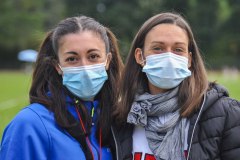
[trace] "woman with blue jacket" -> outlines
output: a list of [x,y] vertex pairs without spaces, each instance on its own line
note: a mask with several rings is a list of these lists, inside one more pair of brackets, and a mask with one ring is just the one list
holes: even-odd
[[114,147],[109,144],[113,141],[111,130],[111,113],[116,97],[117,88],[122,64],[115,37],[111,31],[90,17],[80,16],[66,19],[62,21],[53,29],[48,33],[40,48],[35,68],[32,79],[32,83],[29,95],[31,104],[22,110],[16,116],[5,129],[1,143],[0,158],[10,160],[16,159],[21,160],[63,160],[67,159],[76,160],[92,159],[97,160],[101,159],[108,160],[114,159]]

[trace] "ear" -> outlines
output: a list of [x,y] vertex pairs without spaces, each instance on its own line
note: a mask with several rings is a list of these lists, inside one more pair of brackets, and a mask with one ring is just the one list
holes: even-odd
[[188,68],[190,68],[192,63],[192,52],[189,52],[188,59]]
[[112,59],[112,55],[110,51],[107,55],[107,59],[105,68],[106,68],[107,71],[109,68],[110,63]]
[[59,64],[55,65],[55,68],[59,75],[62,75],[63,73],[61,69]]
[[143,67],[145,63],[144,64],[145,60],[143,59],[142,50],[140,48],[136,48],[135,51],[135,59],[137,63]]

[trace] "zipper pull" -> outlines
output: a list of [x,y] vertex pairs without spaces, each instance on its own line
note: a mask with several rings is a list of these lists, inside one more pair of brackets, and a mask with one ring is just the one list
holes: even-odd
[[77,99],[75,99],[75,104],[79,104],[79,100]]
[[91,111],[91,116],[93,119],[94,113],[94,106]]
[[[94,112],[94,105],[91,110],[91,116],[93,120]],[[94,123],[92,120],[92,125],[93,127]]]

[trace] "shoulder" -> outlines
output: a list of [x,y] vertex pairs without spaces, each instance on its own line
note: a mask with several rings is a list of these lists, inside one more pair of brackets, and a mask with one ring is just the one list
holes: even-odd
[[114,125],[112,126],[113,132],[113,137],[114,137],[118,147],[115,149],[117,149],[119,153],[120,159],[127,159],[131,157],[132,155],[132,147],[133,149],[132,142],[133,130],[134,126],[131,124],[125,124],[121,125]]
[[198,124],[204,125],[205,128],[209,130],[214,130],[218,129],[220,134],[228,130],[240,128],[240,102],[234,99],[230,98],[223,87],[215,86],[214,87],[216,88],[213,88],[209,91],[206,94],[205,100],[203,103],[203,105],[199,111],[194,114],[191,118],[191,125],[193,125],[197,119],[199,115],[199,119]]
[[232,112],[237,111],[236,114],[239,114],[240,106],[240,102],[232,98],[230,98],[228,92],[226,88],[218,84],[212,83],[210,85],[210,90],[206,92],[205,100],[203,108],[203,112],[207,111],[207,113],[209,113],[212,115],[216,114],[227,115]]
[[[213,107],[217,108],[215,110],[217,113],[217,109],[221,109],[224,116],[224,123],[222,124],[223,128],[222,137],[222,145],[221,147],[222,159],[239,159],[240,143],[239,135],[240,131],[240,102],[234,99],[227,97],[222,97],[217,101]],[[221,125],[216,123],[214,123],[219,126]]]
[[5,132],[7,132],[13,134],[19,131],[20,133],[17,134],[21,135],[26,134],[30,134],[34,132],[36,132],[40,133],[47,132],[45,127],[46,123],[44,122],[46,118],[51,118],[52,116],[50,112],[42,105],[38,104],[31,104],[20,111],[8,125],[5,130]]
[[[117,140],[118,141],[123,144],[128,144],[130,142],[132,142],[132,138],[134,126],[131,124],[126,124],[119,126],[120,125],[116,126],[111,127],[113,128],[113,133],[115,136]],[[122,145],[124,146],[126,145]]]
[[114,136],[118,142],[123,144],[125,143],[132,142],[132,138],[134,126],[131,124],[126,124],[116,125],[112,124],[112,131],[114,135]]
[[198,116],[200,117],[196,124],[195,133],[194,132],[193,143],[195,143],[195,150],[198,151],[199,155],[204,155],[204,151],[208,150],[213,156],[216,153],[221,153],[221,159],[239,159],[240,143],[239,135],[240,131],[240,102],[225,95],[215,94],[216,93],[220,93],[215,91],[211,93],[215,96],[207,97],[209,102],[204,105],[209,105],[199,114],[199,112],[194,115],[191,119],[191,122],[189,130],[189,136],[193,132],[194,126]]
[[[212,106],[213,111],[219,111],[223,112],[226,116],[232,115],[230,116],[237,115],[239,118],[240,116],[240,102],[236,100],[229,97],[225,97],[227,96],[223,97],[222,97],[217,100]],[[234,118],[233,116],[232,118]]]
[[43,122],[45,118],[53,116],[50,114],[53,114],[46,109],[43,105],[34,103],[26,107],[19,112],[15,117],[10,124],[19,124],[30,125],[34,126],[41,127],[41,124],[42,126],[44,122]]
[[230,132],[231,132],[231,134],[239,133],[240,131],[240,102],[227,96],[223,96],[221,97],[220,97],[216,100],[210,105],[209,105],[208,109],[204,110],[202,114],[201,113],[201,118],[200,122],[207,124],[208,124],[209,127],[216,128],[221,128],[222,131],[227,134]]
[[115,132],[121,136],[127,136],[132,135],[134,127],[134,125],[127,123],[122,124],[118,124],[112,123],[112,127],[114,131]]
[[20,111],[8,125],[5,129],[3,135],[3,139],[7,141],[9,138],[15,141],[19,141],[26,138],[27,139],[32,138],[32,140],[41,138],[42,139],[46,139],[44,140],[48,141],[50,137],[49,133],[47,129],[47,125],[50,123],[46,123],[46,119],[53,118],[53,117],[49,111],[43,106],[39,104],[31,104]]
[[240,119],[240,102],[234,99],[227,96],[223,96],[216,99],[210,103],[206,104],[208,105],[207,109],[203,110],[202,116],[205,116],[206,118],[215,117],[220,117],[225,118],[225,120],[233,119],[234,120]]
[[8,125],[5,129],[3,135],[1,145],[1,152],[0,157],[7,157],[10,159],[15,159],[16,157],[20,157],[20,159],[29,159],[30,156],[33,159],[38,159],[35,157],[41,157],[42,158],[49,153],[51,141],[50,135],[48,131],[45,123],[47,118],[51,117],[48,110],[43,106],[39,104],[32,104],[27,107],[21,110],[15,117]]
[[229,129],[235,126],[240,126],[240,102],[234,99],[228,97],[225,97],[221,98],[218,102],[217,104],[216,102],[216,107],[220,106],[223,110],[226,118],[226,126],[225,124],[226,129]]

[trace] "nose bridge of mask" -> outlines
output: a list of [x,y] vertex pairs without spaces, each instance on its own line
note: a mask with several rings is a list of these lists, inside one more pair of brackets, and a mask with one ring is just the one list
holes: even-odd
[[163,62],[166,62],[169,67],[173,68],[173,66],[175,66],[179,63],[176,61],[176,57],[174,53],[168,52],[164,54],[166,54],[165,59],[167,60]]
[[168,58],[172,60],[170,61],[172,65],[176,68],[181,68],[181,65],[183,67],[187,67],[188,69],[187,64],[188,66],[188,59],[186,57],[174,54],[175,53],[169,53],[170,58]]
[[[156,54],[147,56],[146,59],[147,63],[151,62],[155,62],[155,63],[159,62],[164,63],[165,66],[167,62],[168,65],[175,65],[179,63],[180,64],[184,64],[188,62],[188,59],[186,57],[178,55],[175,54],[170,52],[165,52],[167,53]],[[161,65],[160,63],[159,65]]]
[[61,67],[60,64],[58,64],[59,68],[65,73],[71,72],[72,73],[77,72],[83,70],[96,69],[101,68],[106,66],[107,60],[106,58],[105,62],[97,64],[89,65],[82,66],[72,67]]

